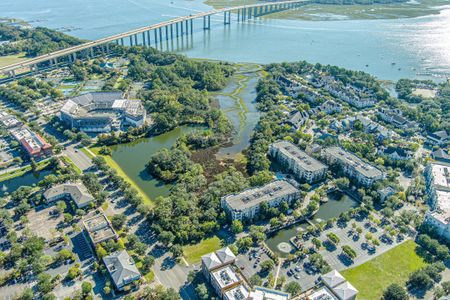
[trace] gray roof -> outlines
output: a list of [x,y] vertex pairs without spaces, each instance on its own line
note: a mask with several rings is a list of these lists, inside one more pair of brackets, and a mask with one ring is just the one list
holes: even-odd
[[334,293],[342,300],[353,299],[358,294],[358,290],[352,285],[348,282],[345,282],[339,285],[334,288],[333,289]]
[[103,261],[108,270],[109,273],[116,286],[119,287],[123,286],[141,277],[141,275],[134,262],[127,252],[128,251],[122,250],[111,255],[103,257]]
[[77,206],[77,207],[81,208],[85,206],[89,203],[94,201],[95,199],[89,192],[85,186],[81,183],[64,183],[66,184],[61,184],[50,188],[46,190],[43,194],[46,199],[50,199],[56,197],[60,197],[65,195],[69,195],[72,200]]
[[440,160],[438,159],[448,160],[450,159],[450,155],[444,150],[442,149],[438,149],[431,153],[431,156],[435,159]]
[[335,146],[336,147],[331,147],[323,149],[323,151],[332,156],[342,161],[346,164],[350,165],[354,168],[360,173],[367,177],[372,178],[382,176],[383,172],[374,166],[362,160],[354,154],[343,149]]
[[321,276],[322,281],[329,287],[333,288],[342,283],[346,281],[344,277],[336,270],[335,269]]
[[261,203],[270,201],[270,200],[292,194],[296,194],[300,191],[287,181],[283,180],[277,180],[260,187],[254,188],[246,190],[238,194],[229,195],[224,197],[225,200],[230,207],[234,210],[240,210],[252,207]]
[[313,158],[300,149],[296,146],[290,142],[286,141],[279,141],[272,144],[272,148],[273,147],[277,148],[284,156],[294,159],[297,164],[303,169],[307,171],[311,171],[312,172],[322,170],[328,168],[319,161]]

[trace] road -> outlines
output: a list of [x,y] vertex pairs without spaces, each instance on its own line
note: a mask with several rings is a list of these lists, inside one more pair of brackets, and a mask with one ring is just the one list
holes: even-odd
[[73,144],[68,146],[63,150],[63,154],[67,156],[74,162],[77,167],[84,171],[89,168],[93,165],[91,160],[83,151],[76,149],[76,145]]

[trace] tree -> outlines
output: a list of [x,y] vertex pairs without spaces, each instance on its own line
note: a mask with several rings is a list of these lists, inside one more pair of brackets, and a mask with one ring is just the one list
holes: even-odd
[[42,273],[38,275],[38,281],[37,285],[38,291],[39,291],[44,294],[46,294],[50,292],[53,288],[53,284],[51,280],[52,279],[51,275],[50,275],[46,273]]
[[261,277],[257,274],[255,274],[250,277],[249,281],[252,286],[261,286],[263,282]]
[[121,230],[124,225],[126,221],[126,216],[123,214],[116,214],[112,217],[111,222],[112,226],[117,230]]
[[389,285],[383,293],[383,300],[405,300],[409,299],[409,298],[405,289],[399,285],[395,283],[390,285]]
[[272,271],[275,266],[274,262],[273,261],[269,259],[270,260],[267,260],[263,261],[260,265],[262,273],[263,272],[268,272]]
[[239,220],[233,220],[231,227],[232,232],[235,234],[241,233],[244,229],[242,222]]
[[142,263],[142,268],[146,273],[150,271],[151,268],[154,264],[155,260],[153,256],[149,255],[146,255]]
[[287,284],[286,284],[285,288],[284,288],[287,293],[291,294],[292,297],[294,297],[298,296],[301,292],[302,291],[301,287],[299,283],[295,281],[292,281]]
[[416,271],[411,274],[408,280],[408,284],[413,288],[424,289],[428,289],[432,287],[434,283],[433,279],[423,270],[422,269]]
[[86,281],[85,280],[82,284],[82,292],[84,296],[85,294],[85,296],[91,293],[92,289],[92,284],[90,282]]
[[34,296],[33,290],[30,288],[25,288],[23,291],[23,292],[20,298],[22,300],[33,300]]
[[209,298],[208,290],[206,284],[202,283],[203,284],[199,284],[195,289],[196,292],[199,299],[204,300],[208,300]]
[[351,259],[352,259],[356,258],[357,254],[355,250],[353,250],[350,246],[346,245],[343,245],[342,248],[343,253],[349,257]]

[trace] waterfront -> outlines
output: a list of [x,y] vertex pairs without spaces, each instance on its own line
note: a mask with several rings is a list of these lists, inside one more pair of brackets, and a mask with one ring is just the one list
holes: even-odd
[[1,185],[0,193],[0,197],[4,196],[6,192],[7,193],[11,193],[18,189],[19,187],[24,186],[31,186],[38,183],[40,181],[46,176],[52,173],[52,170],[45,169],[36,173],[31,171],[26,173],[21,176],[6,180],[0,183]]
[[[195,35],[191,38],[162,44],[164,49],[169,49],[181,52],[193,57],[216,59],[238,62],[252,62],[261,63],[304,60],[336,65],[350,69],[366,71],[382,79],[394,80],[404,77],[410,78],[439,77],[450,76],[450,8],[441,10],[441,14],[409,19],[381,20],[307,21],[271,19],[258,19],[236,24],[234,15],[231,26],[223,27],[223,17],[219,15],[212,18],[212,31],[202,32],[200,19],[195,25]],[[200,1],[173,1],[169,3],[157,0],[99,1],[86,3],[82,0],[76,0],[68,4],[53,0],[35,3],[30,0],[6,0],[0,3],[0,10],[3,17],[14,17],[32,21],[32,25],[60,29],[71,29],[68,33],[86,39],[95,39],[180,16],[212,9]],[[80,12],[73,15],[73,11]]]
[[[314,223],[318,223],[322,221],[326,221],[332,218],[338,217],[341,213],[359,205],[357,201],[340,192],[334,192],[328,195],[328,201],[322,204],[316,214],[311,218],[310,222]],[[301,230],[305,230],[310,224],[306,221],[276,232],[269,237],[265,242],[270,249],[279,255],[283,257],[287,256],[287,254],[279,250],[279,244],[284,245],[289,244],[289,240],[296,235]]]
[[111,157],[118,165],[121,169],[150,199],[154,199],[160,196],[167,196],[172,185],[166,184],[154,178],[146,171],[145,166],[153,154],[164,148],[170,148],[181,135],[200,129],[197,127],[181,126],[163,134],[147,138],[143,138],[130,143],[115,145],[111,147],[112,153]]

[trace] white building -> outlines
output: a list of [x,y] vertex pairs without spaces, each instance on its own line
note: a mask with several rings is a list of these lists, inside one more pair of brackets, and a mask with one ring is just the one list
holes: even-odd
[[124,249],[122,251],[114,253],[110,255],[103,257],[103,261],[110,276],[117,290],[122,291],[126,290],[130,285],[141,278],[141,275],[134,262],[134,261]]
[[267,288],[263,287],[256,286],[255,288],[250,294],[248,299],[251,300],[287,300],[291,299],[290,294],[285,292],[280,291]]
[[137,127],[143,125],[146,120],[146,111],[140,100],[133,100],[123,99],[121,92],[98,92],[85,94],[69,99],[60,110],[60,119],[72,128],[76,128],[85,132],[100,133],[104,133],[119,129],[123,126],[133,126]]
[[284,167],[294,174],[297,179],[304,181],[310,184],[325,179],[328,167],[310,156],[293,144],[287,141],[279,141],[269,145],[269,155],[272,157]]
[[336,165],[344,174],[358,183],[364,186],[371,186],[375,181],[380,180],[385,178],[385,173],[380,170],[374,166],[362,160],[352,153],[346,151],[339,147],[330,147],[322,150],[322,157],[326,160],[329,165]]
[[309,296],[307,296],[307,300],[355,300],[359,291],[352,285],[336,270],[332,270],[332,271],[326,274],[322,275],[320,279],[324,286]]
[[221,198],[221,206],[233,220],[253,219],[258,215],[261,203],[267,203],[269,207],[277,207],[283,202],[291,203],[293,201],[298,199],[300,195],[299,190],[286,180],[277,180],[263,186],[246,190],[238,194],[228,195]]
[[426,190],[430,207],[430,210],[426,213],[425,222],[435,227],[439,234],[449,240],[450,240],[450,165],[443,163],[432,163],[426,167],[425,171],[426,185]]

